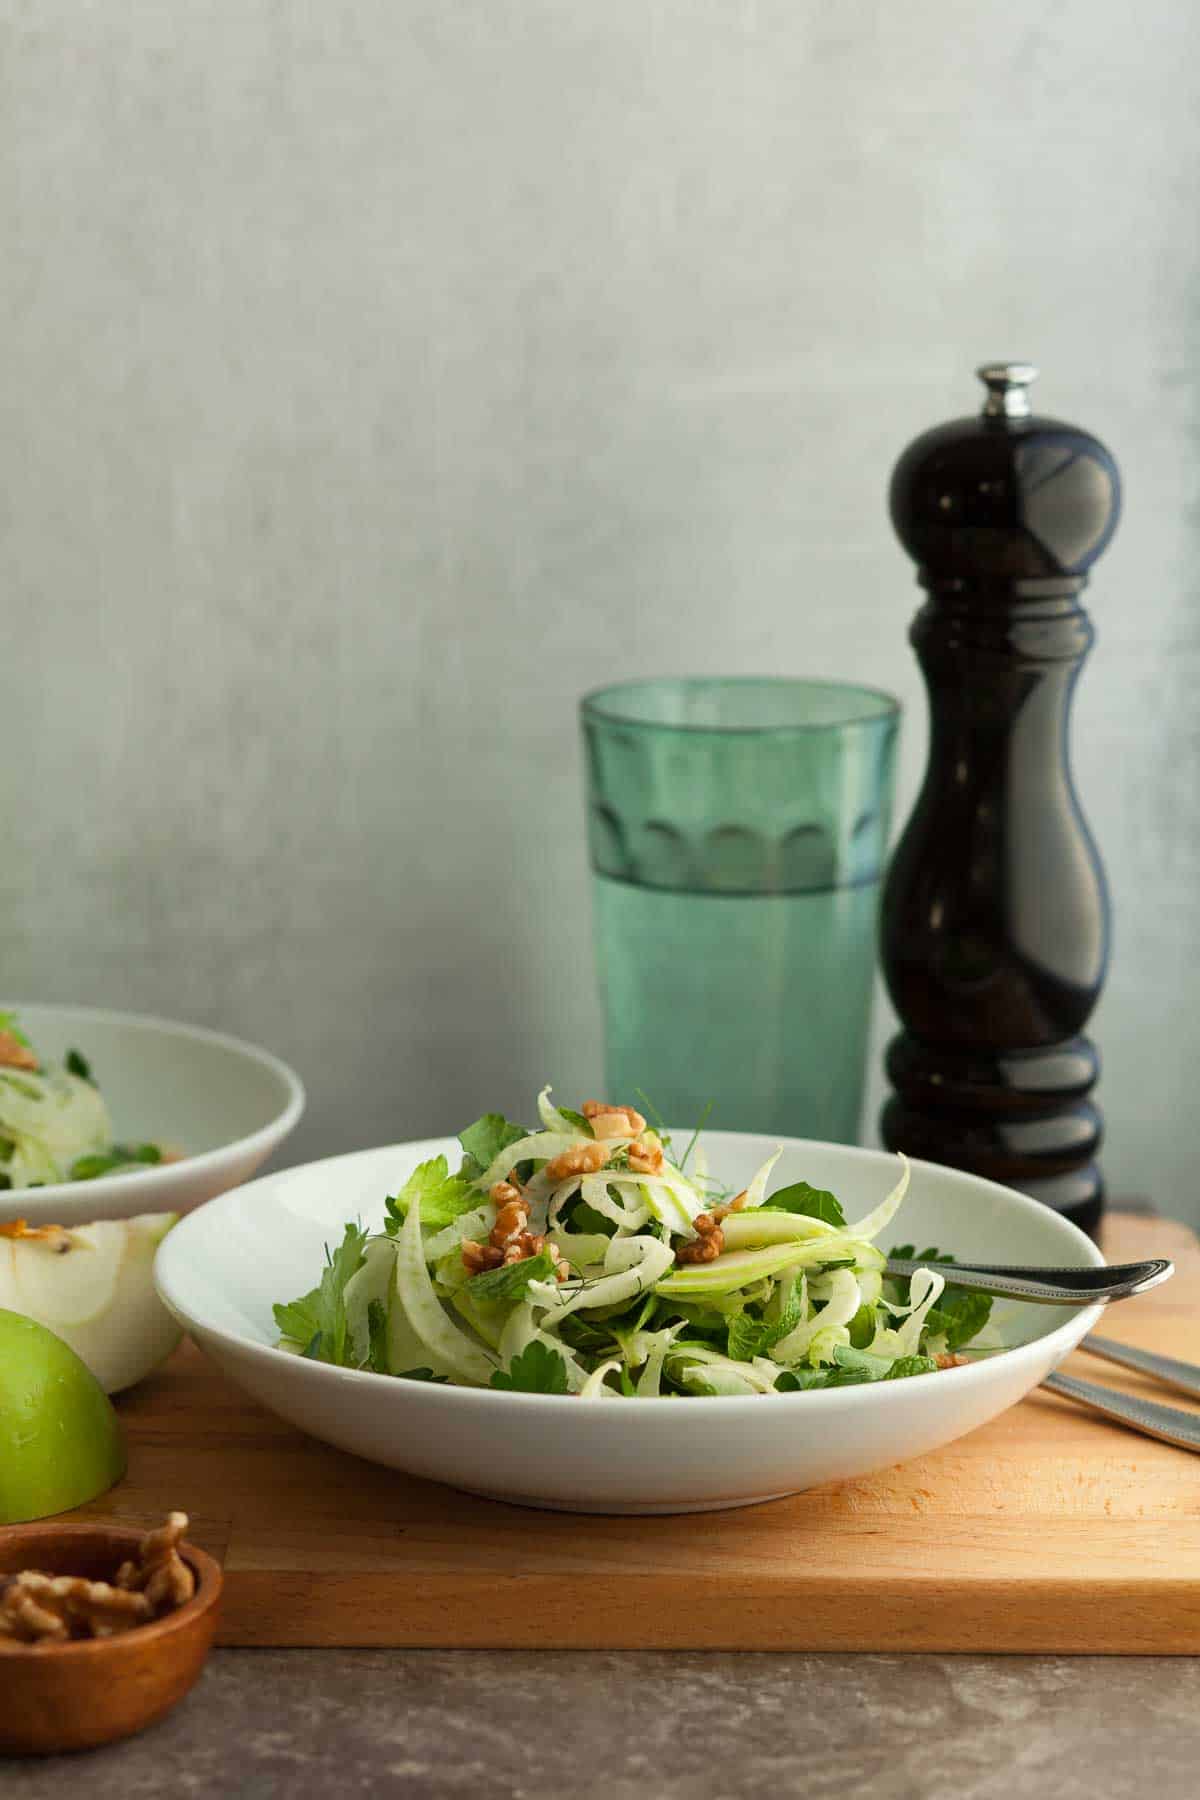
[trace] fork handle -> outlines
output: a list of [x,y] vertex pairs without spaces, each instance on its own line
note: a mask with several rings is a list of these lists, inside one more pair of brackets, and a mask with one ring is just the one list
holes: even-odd
[[1120,1343],[1103,1336],[1089,1334],[1078,1348],[1111,1362],[1150,1376],[1170,1387],[1190,1396],[1200,1398],[1200,1366]]
[[1041,1384],[1050,1391],[1090,1407],[1115,1421],[1149,1436],[1191,1451],[1200,1452],[1200,1416],[1178,1409],[1124,1394],[1112,1389],[1053,1372]]

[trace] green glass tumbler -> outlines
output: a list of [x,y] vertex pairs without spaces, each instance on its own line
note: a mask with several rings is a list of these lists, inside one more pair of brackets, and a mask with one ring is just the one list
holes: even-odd
[[768,678],[644,680],[597,690],[582,700],[596,943],[605,1022],[607,1098],[627,1104],[646,1094],[660,1116],[678,1125],[696,1123],[709,1105],[711,1126],[854,1142],[859,1129],[870,1023],[880,887],[888,843],[899,704],[883,692],[841,683]]

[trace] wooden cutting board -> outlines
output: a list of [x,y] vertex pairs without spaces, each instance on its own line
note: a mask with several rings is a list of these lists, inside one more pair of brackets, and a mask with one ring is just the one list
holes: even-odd
[[[80,1513],[148,1524],[176,1506],[191,1512],[194,1539],[223,1558],[227,1584],[221,1642],[237,1645],[342,1645],[1200,1653],[1200,1458],[1126,1431],[1043,1391],[947,1450],[874,1476],[727,1513],[658,1518],[581,1517],[508,1507],[386,1471],[312,1441],[242,1396],[195,1347],[186,1344],[159,1375],[119,1402],[130,1440],[130,1473],[115,1491]],[[1116,1215],[1106,1233],[1109,1260],[1167,1254],[1178,1262],[1175,1281],[1112,1312],[1110,1332],[1128,1342],[1200,1362],[1200,1244],[1181,1224]],[[1090,1378],[1171,1399],[1167,1392],[1079,1353],[1067,1366]]]

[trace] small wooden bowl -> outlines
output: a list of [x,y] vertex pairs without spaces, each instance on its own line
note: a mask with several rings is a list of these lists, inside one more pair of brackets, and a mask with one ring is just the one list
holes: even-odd
[[[190,1601],[160,1618],[111,1638],[25,1645],[0,1636],[0,1752],[19,1756],[89,1749],[131,1735],[162,1717],[192,1688],[212,1644],[218,1616],[223,1574],[212,1556],[185,1542],[179,1551],[196,1576],[196,1592]],[[144,1532],[98,1524],[35,1525],[0,1528],[0,1575],[31,1569],[111,1581],[121,1562],[134,1556]]]

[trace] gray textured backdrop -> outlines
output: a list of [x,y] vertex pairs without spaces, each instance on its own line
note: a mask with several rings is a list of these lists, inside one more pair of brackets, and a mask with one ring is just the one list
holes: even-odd
[[0,540],[3,546],[4,795],[0,821],[0,986],[31,998],[93,1000],[209,1021],[269,1043],[303,1069],[312,1097],[297,1156],[449,1126],[491,1102],[516,1106],[545,1074],[569,1094],[599,1085],[574,709],[581,688],[638,671],[786,670],[856,677],[900,691],[909,707],[900,802],[907,809],[924,754],[924,711],[904,632],[917,595],[883,512],[889,464],[915,430],[976,403],[971,368],[983,356],[1027,355],[1042,363],[1041,405],[1097,429],[1124,463],[1128,516],[1092,587],[1100,637],[1075,721],[1080,787],[1110,869],[1117,912],[1116,959],[1096,1028],[1107,1060],[1110,1178],[1192,1216],[1200,853],[1196,322],[1199,15],[1176,0],[981,0],[835,0],[193,0],[4,2],[0,7]]

